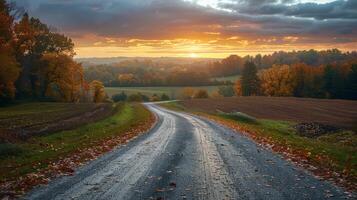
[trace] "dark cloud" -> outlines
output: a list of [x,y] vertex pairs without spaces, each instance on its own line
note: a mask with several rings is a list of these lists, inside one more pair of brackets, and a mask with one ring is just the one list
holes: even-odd
[[219,9],[205,7],[185,1],[177,0],[91,0],[17,0],[18,5],[26,8],[31,15],[41,18],[45,22],[56,27],[65,32],[77,36],[90,33],[106,37],[134,38],[147,39],[162,39],[200,37],[206,32],[220,32],[222,38],[237,35],[244,37],[292,36],[323,38],[343,38],[339,40],[357,40],[357,0],[339,0],[329,3],[322,4],[312,3],[297,3],[293,0],[237,0],[230,3],[219,3]]
[[284,3],[278,3],[278,0],[261,0],[263,1],[254,0],[250,1],[246,0],[239,0],[229,3],[222,3],[219,5],[223,8],[229,9],[241,13],[251,14],[270,15],[278,15],[299,17],[308,18],[313,18],[318,20],[331,19],[357,19],[357,0],[340,0],[334,1],[330,3],[321,4],[317,3],[304,3],[292,4],[294,1],[289,0]]

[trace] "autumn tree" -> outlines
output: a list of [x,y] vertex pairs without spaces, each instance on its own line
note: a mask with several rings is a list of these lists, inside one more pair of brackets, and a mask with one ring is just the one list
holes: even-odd
[[103,102],[105,99],[106,95],[104,90],[104,86],[102,82],[95,80],[90,83],[93,95],[93,102],[98,103]]
[[322,97],[324,96],[322,88],[323,83],[322,76],[322,72],[323,72],[321,67],[312,67],[307,65],[303,63],[298,63],[293,65],[292,66],[293,73],[295,76],[295,83],[296,83],[293,95],[297,97]]
[[135,78],[134,74],[128,73],[126,74],[121,74],[118,76],[118,80],[120,84],[121,85],[125,86],[129,86],[135,82]]
[[195,93],[195,89],[191,87],[185,87],[187,88],[183,88],[180,92],[180,97],[183,99],[191,99],[193,98]]
[[213,91],[210,96],[212,98],[219,98],[223,97],[219,92],[218,90],[214,91]]
[[42,56],[41,61],[42,62],[39,71],[40,77],[39,81],[40,85],[41,96],[50,96],[59,97],[62,101],[73,102],[79,101],[81,94],[82,87],[83,83],[83,70],[81,65],[77,63],[69,56],[64,54],[49,53]]
[[347,86],[347,90],[346,93],[348,99],[357,99],[357,64],[352,64],[351,66],[351,70],[348,76]]
[[235,83],[234,87],[235,93],[237,96],[242,96],[242,89],[241,80],[237,80]]
[[201,89],[197,90],[194,94],[194,98],[203,99],[204,98],[208,98],[209,96],[207,90]]
[[150,97],[150,101],[155,102],[156,101],[160,101],[160,97],[156,94],[154,94]]
[[241,84],[242,91],[242,95],[245,96],[257,95],[259,91],[259,79],[257,75],[257,68],[255,64],[253,62],[249,61],[245,63],[244,68],[242,73]]
[[263,70],[260,76],[261,82],[261,87],[264,94],[270,96],[293,96],[296,84],[296,81],[294,72],[290,66],[286,65],[279,66],[275,65],[273,67],[269,69]]
[[11,100],[15,97],[15,91],[16,91],[14,83],[17,79],[20,71],[19,66],[15,58],[14,53],[14,49],[12,48],[14,40],[13,35],[13,18],[10,14],[11,10],[5,0],[0,0],[0,103],[5,102]]
[[16,84],[21,96],[39,96],[42,94],[38,86],[42,83],[37,82],[41,79],[41,74],[39,68],[42,56],[46,54],[64,54],[72,57],[74,53],[73,49],[74,45],[72,41],[64,35],[57,33],[51,31],[46,24],[44,24],[38,19],[31,17],[26,13],[19,22],[15,24],[14,31],[16,38],[15,48],[17,61],[21,64],[21,72],[20,77]]

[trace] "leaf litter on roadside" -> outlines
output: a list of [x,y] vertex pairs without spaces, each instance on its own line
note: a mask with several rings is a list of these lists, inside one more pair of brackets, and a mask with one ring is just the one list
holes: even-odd
[[[99,156],[105,153],[110,151],[119,145],[123,145],[127,143],[131,140],[135,138],[139,135],[144,133],[148,131],[156,121],[156,118],[152,115],[147,121],[137,125],[136,127],[132,127],[124,133],[118,136],[113,136],[109,138],[98,141],[92,142],[90,146],[86,148],[82,149],[77,149],[75,152],[60,158],[57,162],[39,163],[34,163],[32,168],[36,168],[41,165],[46,165],[46,167],[41,169],[40,168],[34,173],[29,173],[23,176],[17,178],[13,180],[5,180],[0,183],[0,198],[7,199],[13,199],[18,198],[34,187],[38,185],[46,184],[52,179],[56,177],[64,175],[69,176],[74,175],[75,169],[79,166],[83,165],[89,161],[96,159]],[[43,144],[43,146],[55,151],[50,145]]]

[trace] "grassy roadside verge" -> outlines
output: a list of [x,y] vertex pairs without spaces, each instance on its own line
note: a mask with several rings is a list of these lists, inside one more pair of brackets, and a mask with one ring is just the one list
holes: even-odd
[[33,137],[28,141],[21,143],[15,145],[19,149],[19,153],[10,157],[0,159],[0,186],[1,196],[8,196],[20,194],[30,189],[36,185],[46,183],[52,177],[63,174],[73,174],[74,168],[90,160],[94,159],[103,153],[109,151],[116,146],[146,131],[151,127],[155,120],[154,116],[143,106],[139,104],[119,104],[116,109],[118,111],[112,116],[97,122],[82,126],[72,130],[63,131],[43,136]]
[[357,137],[355,133],[347,131],[342,131],[322,136],[318,138],[308,138],[297,135],[293,125],[296,123],[283,121],[274,120],[258,119],[255,121],[240,119],[232,119],[231,117],[217,113],[209,113],[203,112],[194,108],[187,108],[179,103],[173,102],[162,105],[165,107],[178,111],[190,112],[207,118],[240,132],[248,137],[282,155],[296,164],[309,170],[319,177],[333,181],[340,185],[345,186],[347,189],[356,191],[357,187],[357,157],[356,153],[357,147]]

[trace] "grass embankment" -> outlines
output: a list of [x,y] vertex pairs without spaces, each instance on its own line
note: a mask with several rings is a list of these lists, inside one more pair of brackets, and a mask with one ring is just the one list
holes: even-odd
[[[16,154],[0,157],[0,182],[18,180],[12,183],[16,186],[5,189],[18,190],[23,190],[25,191],[29,189],[24,183],[18,183],[19,177],[21,182],[35,182],[29,174],[34,173],[40,173],[40,175],[35,175],[45,178],[52,176],[56,171],[63,172],[70,172],[74,169],[68,169],[87,161],[93,159],[100,154],[108,151],[117,145],[124,142],[140,133],[149,129],[155,120],[152,114],[143,106],[139,104],[119,104],[115,106],[116,113],[110,117],[97,122],[82,126],[72,130],[58,132],[42,136],[35,136],[26,141],[13,144],[18,150]],[[40,184],[44,179],[40,179]],[[75,162],[76,164],[69,164]]]
[[208,118],[242,133],[259,143],[269,147],[274,151],[282,154],[296,163],[305,167],[317,175],[336,181],[339,184],[343,185],[352,190],[356,190],[357,164],[357,134],[351,131],[341,131],[324,135],[316,138],[307,138],[298,135],[293,127],[296,123],[289,121],[258,119],[244,115],[235,116],[224,114],[219,112],[211,113],[203,112],[194,108],[188,108],[177,102],[173,102],[163,105],[167,108],[182,111],[191,112]]

